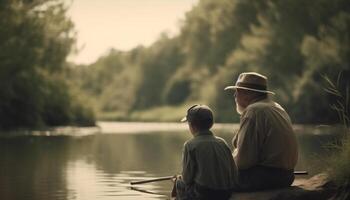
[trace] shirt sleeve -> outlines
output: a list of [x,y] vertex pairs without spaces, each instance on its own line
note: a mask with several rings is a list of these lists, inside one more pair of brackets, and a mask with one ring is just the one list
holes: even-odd
[[258,136],[258,129],[257,124],[255,118],[250,115],[249,117],[244,117],[241,119],[241,123],[240,128],[235,139],[234,140],[235,145],[234,143],[235,149],[234,147],[233,155],[236,165],[239,169],[247,169],[251,167],[256,165],[258,162],[259,153]]
[[185,143],[184,148],[183,155],[183,159],[182,166],[183,164],[182,178],[186,185],[190,185],[194,182],[195,174],[195,169],[196,165],[195,164],[195,160],[194,156],[189,147],[188,143]]

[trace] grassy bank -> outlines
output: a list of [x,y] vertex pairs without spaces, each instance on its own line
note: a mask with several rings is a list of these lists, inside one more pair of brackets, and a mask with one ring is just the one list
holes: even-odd
[[329,163],[329,173],[331,177],[339,187],[349,187],[350,185],[350,139],[349,134],[350,132],[348,131],[346,136],[341,140],[339,144],[335,146],[336,150],[336,153],[330,157],[328,161]]

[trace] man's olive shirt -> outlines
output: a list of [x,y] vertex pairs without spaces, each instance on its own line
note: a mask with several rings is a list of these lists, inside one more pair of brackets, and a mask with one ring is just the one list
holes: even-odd
[[284,169],[289,170],[293,170],[298,160],[298,150],[296,137],[292,128],[292,124],[290,118],[284,109],[278,104],[267,98],[265,99],[258,99],[247,107],[241,115],[240,126],[239,130],[233,140],[233,148],[234,146],[233,156],[238,169],[248,169],[257,165]]
[[183,155],[183,169],[182,173],[183,179],[186,185],[190,185],[197,184],[201,186],[211,189],[230,189],[234,187],[234,175],[235,171],[233,158],[230,150],[225,140],[219,137],[214,136],[212,132],[208,131],[201,132],[196,134],[193,138],[189,140],[184,144]]

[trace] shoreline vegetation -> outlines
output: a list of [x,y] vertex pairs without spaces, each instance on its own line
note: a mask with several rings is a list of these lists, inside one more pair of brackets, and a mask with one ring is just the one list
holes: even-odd
[[342,132],[343,135],[338,142],[328,147],[332,150],[332,154],[326,159],[326,161],[328,168],[326,169],[329,175],[331,180],[334,182],[338,189],[334,199],[346,199],[350,198],[350,92],[350,83],[344,85],[340,85],[340,82],[343,77],[339,72],[338,77],[336,82],[333,81],[326,76],[324,77],[327,82],[327,86],[325,88],[326,91],[332,95],[333,95],[336,101],[331,105],[332,109],[338,114],[340,123],[346,128]]
[[120,121],[143,122],[179,122],[183,117],[189,105],[185,104],[184,105],[176,106],[160,106],[156,108],[153,108],[145,110],[131,112],[130,114],[126,115],[125,113],[119,112],[111,112],[99,113],[98,112],[97,117],[99,121]]

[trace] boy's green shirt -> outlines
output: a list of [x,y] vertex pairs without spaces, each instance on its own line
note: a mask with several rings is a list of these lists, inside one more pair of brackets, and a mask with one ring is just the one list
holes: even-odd
[[234,187],[235,166],[231,152],[225,140],[219,137],[214,136],[212,132],[208,130],[197,133],[193,138],[189,140],[184,144],[183,159],[183,171],[182,173],[183,179],[186,185],[190,185],[195,183],[202,186],[212,189],[230,189]]

